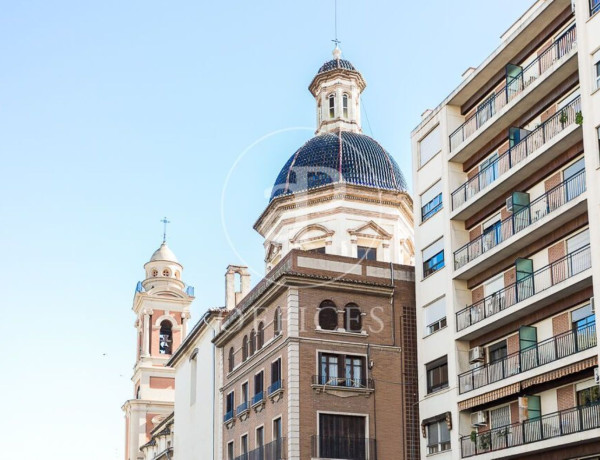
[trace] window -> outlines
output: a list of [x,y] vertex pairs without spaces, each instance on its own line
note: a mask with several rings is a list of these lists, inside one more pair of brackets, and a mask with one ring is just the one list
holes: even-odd
[[318,455],[315,457],[322,458],[357,459],[374,458],[374,453],[368,454],[369,444],[366,443],[366,418],[363,416],[354,416],[320,413],[319,418]]
[[280,389],[282,385],[281,378],[281,357],[275,361],[271,363],[271,384],[269,388],[269,395]]
[[580,406],[585,406],[600,403],[600,386],[596,385],[589,388],[583,390],[577,391],[577,404]]
[[427,336],[445,327],[446,327],[446,313],[445,298],[442,298],[438,300],[425,307],[424,315],[425,323],[425,330],[424,335]]
[[[594,73],[595,87],[596,89],[600,88],[600,51],[597,51],[593,56],[593,63]],[[598,0],[598,4],[600,5],[600,0]]]
[[448,425],[445,419],[425,425],[427,429],[427,453],[431,454],[448,450],[451,448],[450,439],[450,434],[448,429]]
[[507,342],[504,340],[499,342],[488,347],[489,358],[489,362],[492,363],[500,361],[507,357]]
[[138,386],[136,392],[136,399],[141,399],[141,388],[142,387]]
[[443,357],[426,365],[427,377],[427,394],[431,393],[446,387],[448,386],[448,375],[447,356]]
[[254,394],[252,402],[253,405],[261,402],[264,398],[263,388],[264,376],[262,371],[257,374],[255,374],[254,379]]
[[246,361],[248,357],[248,335],[244,336],[242,346],[242,361]]
[[256,347],[258,351],[259,350],[263,347],[264,343],[264,324],[263,322],[259,322],[258,327],[258,331],[256,339],[257,341]]
[[164,269],[162,273],[163,276],[165,277],[169,277],[170,275],[170,271],[168,269]]
[[232,441],[228,443],[227,448],[227,459],[230,460],[234,460],[234,442]]
[[347,332],[362,332],[362,316],[360,308],[354,303],[351,303],[345,306],[345,328]]
[[348,96],[347,94],[343,94],[342,102],[343,114],[344,118],[348,118],[349,114],[348,105]]
[[190,405],[194,405],[196,401],[197,377],[197,354],[194,354],[190,359]]
[[170,322],[166,320],[162,321],[160,326],[159,345],[159,354],[165,354],[170,355],[172,352],[172,327]]
[[248,454],[248,437],[247,435],[243,435],[241,438],[241,453],[244,457],[245,456]]
[[439,124],[428,134],[419,142],[419,151],[420,159],[419,166],[422,166],[441,151],[441,132]]
[[590,16],[594,15],[595,14],[600,11],[600,0],[590,0]]
[[157,269],[153,269],[152,272],[152,277],[158,277],[158,271]]
[[249,353],[250,357],[251,356],[255,353],[256,349],[256,333],[254,329],[253,328],[250,334]]
[[424,222],[441,210],[443,206],[442,203],[442,194],[441,181],[439,181],[425,192],[421,196],[421,221]]
[[281,418],[276,418],[278,419],[273,420],[273,440],[280,440],[282,436],[282,423]]
[[229,351],[228,362],[228,368],[229,372],[232,372],[233,371],[235,362],[234,361],[234,350],[232,346]]
[[262,427],[257,428],[256,431],[256,447],[259,451],[259,455],[258,457],[262,459],[265,455],[261,456],[263,454],[264,442],[264,427],[260,426]]
[[336,330],[337,328],[338,320],[337,309],[334,303],[330,301],[325,301],[320,304],[318,315],[319,327],[324,330]]
[[574,330],[577,330],[581,328],[585,328],[594,324],[595,324],[595,315],[592,310],[591,303],[585,306],[572,311],[571,316],[572,325]]
[[502,427],[510,425],[510,406],[506,405],[489,411],[491,428],[493,429]]
[[242,403],[247,403],[248,401],[248,382],[244,382],[242,385],[241,389],[242,395]]
[[233,418],[234,410],[235,399],[234,396],[234,391],[231,392],[226,395],[226,413],[224,417],[224,421],[227,421]]
[[319,361],[320,363],[319,374],[317,383],[321,385],[350,387],[359,388],[366,387],[366,358],[362,356],[342,355],[327,353],[320,353]]
[[377,260],[377,249],[375,248],[371,248],[362,246],[358,246],[357,249],[357,256],[359,259],[366,260]]
[[444,259],[443,239],[440,239],[422,251],[423,265],[423,277],[426,277],[432,274],[441,269],[445,266]]
[[332,94],[328,96],[329,106],[329,118],[334,118],[335,116],[335,96],[336,95]]
[[274,316],[274,332],[276,336],[281,334],[282,330],[282,318],[281,307],[277,306]]

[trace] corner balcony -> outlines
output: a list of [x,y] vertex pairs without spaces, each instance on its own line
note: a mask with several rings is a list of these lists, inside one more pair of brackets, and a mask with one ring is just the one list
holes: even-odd
[[[457,336],[457,340],[471,340],[503,325],[513,321],[519,317],[543,307],[591,284],[591,251],[589,244],[536,271],[530,275],[494,293],[456,313],[456,320],[457,332],[465,331]],[[476,327],[481,322],[480,326]]]
[[[506,451],[500,456],[495,456],[491,458],[499,458],[508,457],[515,454],[522,454],[527,451],[523,446],[533,443],[539,443],[557,438],[554,443],[547,443],[537,446],[530,446],[536,450],[549,447],[545,444],[562,445],[583,441],[583,437],[580,433],[590,430],[600,428],[600,405],[594,403],[593,405],[579,406],[529,419],[522,422],[491,429],[485,432],[475,433],[470,436],[464,436],[460,438],[461,450],[461,458],[466,458],[474,456],[517,447],[514,452]],[[599,434],[593,432],[587,438],[591,440]]]
[[376,440],[371,438],[348,437],[342,436],[319,436],[317,435],[312,437],[312,452],[311,459],[357,460],[377,460]]
[[514,76],[507,77],[507,83],[479,105],[477,112],[466,120],[462,125],[449,136],[450,151],[449,160],[462,163],[493,139],[501,130],[506,128],[518,119],[536,103],[577,70],[576,47],[576,29],[574,25],[561,37],[531,63]]
[[531,347],[509,355],[501,359],[470,370],[458,376],[459,384],[459,393],[463,394],[542,366],[597,346],[596,325],[591,323],[576,330],[567,332],[538,343]]
[[281,438],[274,441],[235,458],[235,460],[282,460],[286,458],[285,439],[287,438]]
[[[454,252],[454,279],[467,279],[489,268],[524,247],[537,240],[543,235],[553,231],[584,212],[587,204],[584,193],[586,191],[585,170],[582,170],[539,197],[501,222],[497,227],[481,235]],[[513,237],[518,234],[518,239]]]
[[578,97],[524,137],[517,143],[503,152],[499,152],[498,158],[481,170],[455,190],[452,194],[452,210],[451,219],[465,220],[471,217],[476,213],[490,205],[497,197],[507,193],[521,181],[558,156],[567,149],[582,139],[582,131],[576,121],[577,115],[581,110],[581,101]]

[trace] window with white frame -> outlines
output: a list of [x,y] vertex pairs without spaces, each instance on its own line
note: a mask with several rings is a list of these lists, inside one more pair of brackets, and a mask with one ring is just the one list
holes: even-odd
[[440,152],[442,147],[441,140],[441,130],[439,124],[419,142],[419,166],[422,166],[428,162],[432,158]]
[[441,298],[428,305],[424,309],[424,319],[425,327],[424,336],[430,335],[445,327],[446,327],[446,311],[445,298]]
[[593,56],[593,63],[594,75],[595,87],[596,89],[600,88],[600,50],[598,50]]
[[443,419],[426,425],[427,429],[427,453],[432,454],[448,450],[451,448],[450,437],[450,433],[448,429],[448,425],[445,419]]
[[600,11],[600,0],[589,0],[590,2],[590,16],[592,16],[595,14]]
[[329,112],[329,118],[334,118],[335,116],[335,96],[336,95],[332,94],[328,96]]
[[421,221],[423,222],[430,218],[442,209],[442,190],[441,181],[438,182],[421,195]]
[[426,248],[422,251],[423,267],[423,277],[426,277],[432,274],[441,269],[445,266],[444,258],[444,254],[443,237]]

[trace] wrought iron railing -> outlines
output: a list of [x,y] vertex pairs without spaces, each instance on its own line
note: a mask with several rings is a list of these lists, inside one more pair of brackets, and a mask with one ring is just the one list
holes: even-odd
[[265,392],[261,391],[257,393],[252,397],[252,406],[253,406],[263,401],[264,399],[264,393]]
[[286,458],[286,453],[285,444],[286,438],[281,438],[265,445],[257,448],[245,454],[243,454],[235,458],[235,460],[282,460]]
[[329,387],[361,388],[366,389],[374,389],[374,383],[373,379],[368,378],[338,377],[329,377],[322,375],[313,375],[313,380],[312,378],[313,385],[319,385]]
[[576,27],[574,25],[567,31],[546,50],[542,53],[531,63],[522,69],[520,73],[509,79],[506,84],[496,91],[487,99],[479,105],[477,112],[469,118],[456,130],[449,136],[450,152],[454,150],[483,126],[499,111],[518,96],[552,67],[554,63],[570,53],[576,44]]
[[422,215],[421,217],[421,221],[424,222],[434,215],[440,210],[441,210],[443,205],[442,198],[442,194],[440,193],[435,197],[423,206],[421,210]]
[[597,341],[595,324],[590,324],[574,330],[563,333],[536,344],[526,349],[509,355],[501,359],[470,370],[459,375],[459,390],[460,394],[468,392],[557,360],[596,346]]
[[248,410],[249,409],[249,405],[247,401],[246,401],[237,406],[236,413],[238,415]]
[[517,304],[527,299],[535,294],[539,293],[584,271],[591,267],[591,255],[589,244],[536,271],[530,275],[492,294],[456,313],[457,332],[466,328]]
[[527,206],[515,212],[510,216],[494,226],[487,229],[479,236],[454,252],[454,265],[456,270],[484,254],[517,233],[523,230],[572,200],[576,198],[586,190],[585,171],[584,169],[553,188],[533,201]]
[[340,436],[312,436],[312,458],[355,460],[377,460],[376,440],[371,438],[367,438]]
[[469,179],[452,193],[452,202],[453,210],[459,207],[498,179],[560,133],[576,122],[577,115],[581,109],[581,101],[579,96],[524,137],[516,144],[499,154],[497,158],[484,167],[474,176]]
[[470,436],[464,436],[460,438],[462,459],[480,454],[509,448],[553,438],[569,435],[600,427],[600,404],[593,404],[584,406],[578,406],[548,414],[535,418],[478,433],[474,433]]
[[232,410],[227,412],[226,412],[224,416],[224,422],[226,422],[232,419],[233,419],[234,413],[234,411]]
[[283,388],[283,384],[282,380],[277,380],[268,387],[268,395],[270,395]]

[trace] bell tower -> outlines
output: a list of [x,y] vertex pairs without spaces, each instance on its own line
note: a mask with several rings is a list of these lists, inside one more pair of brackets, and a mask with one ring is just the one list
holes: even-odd
[[125,460],[137,460],[144,457],[139,448],[150,440],[150,433],[155,426],[173,411],[175,378],[174,370],[164,366],[181,343],[187,332],[187,322],[190,317],[190,306],[194,299],[192,286],[186,286],[181,279],[183,267],[164,241],[144,266],[146,279],[137,283],[132,308],[136,316],[136,361],[132,378],[133,386],[133,397],[123,405],[126,421],[126,449]]

